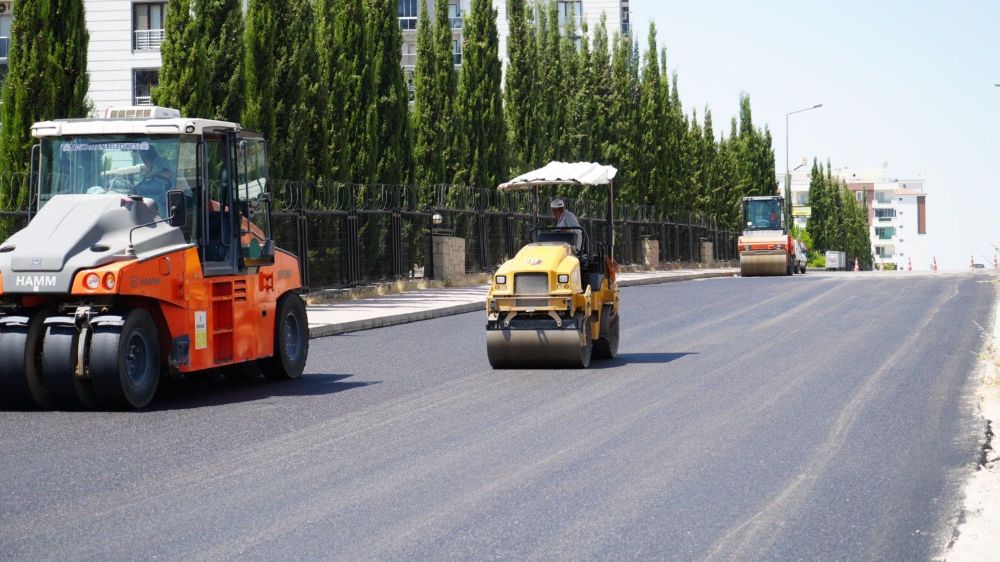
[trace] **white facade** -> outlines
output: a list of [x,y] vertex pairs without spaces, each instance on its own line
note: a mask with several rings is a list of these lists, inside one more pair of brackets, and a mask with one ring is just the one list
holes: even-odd
[[160,45],[163,39],[163,22],[167,3],[162,0],[84,0],[86,21],[90,37],[88,53],[88,70],[90,81],[89,98],[97,112],[111,106],[150,105],[151,88],[156,85],[161,64]]
[[[613,37],[615,33],[630,35],[629,0],[559,0],[557,4],[562,22],[566,14],[573,14],[577,20],[577,28],[582,30],[582,24],[586,23],[591,35],[596,28],[602,15],[606,15],[609,36]],[[411,72],[416,63],[417,22],[421,0],[397,0],[398,4],[397,10],[403,35],[402,49],[403,53],[402,65]],[[455,65],[461,65],[462,28],[463,18],[470,11],[470,0],[448,0],[451,19]],[[493,5],[497,12],[498,43],[499,57],[505,66],[507,61],[507,39],[509,35],[506,0],[493,0]],[[435,0],[426,0],[429,13],[433,20],[434,14]]]
[[[870,235],[872,252],[876,264],[895,264],[897,269],[904,270],[911,266],[914,271],[930,269],[933,256],[929,255],[927,235],[926,196],[922,179],[907,180],[894,177],[889,174],[887,166],[873,169],[836,169],[831,172],[833,176],[845,182],[859,202],[866,202],[869,212]],[[796,226],[805,227],[809,211],[809,182],[811,171],[808,166],[804,166],[791,174],[791,195]],[[784,186],[784,176],[780,175],[779,180]]]

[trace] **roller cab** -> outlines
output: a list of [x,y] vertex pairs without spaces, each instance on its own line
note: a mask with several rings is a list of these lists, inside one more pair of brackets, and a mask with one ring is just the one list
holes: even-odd
[[0,404],[7,407],[82,408],[140,408],[151,402],[162,375],[194,375],[219,369],[229,377],[296,378],[302,371],[308,351],[308,329],[304,305],[296,292],[301,286],[298,258],[275,247],[271,237],[266,142],[261,136],[228,122],[181,118],[175,110],[160,108],[111,109],[103,118],[35,123],[31,132],[38,141],[32,152],[32,214],[29,224],[0,244]]
[[[618,346],[620,294],[615,277],[617,268],[612,256],[603,246],[591,243],[588,233],[583,228],[534,228],[531,241],[496,271],[486,299],[487,325],[487,356],[493,368],[586,368],[593,358],[610,358],[617,355]],[[581,169],[592,169],[600,165],[586,163],[576,164],[553,163],[546,167],[502,185],[500,189],[536,189],[557,180],[563,185],[585,185],[575,182]],[[611,173],[606,182],[611,200]]]

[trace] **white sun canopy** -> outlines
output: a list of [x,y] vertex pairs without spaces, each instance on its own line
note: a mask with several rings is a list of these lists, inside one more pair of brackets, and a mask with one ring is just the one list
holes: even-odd
[[611,166],[588,162],[582,162],[570,163],[554,161],[541,168],[521,175],[505,183],[499,185],[500,191],[512,191],[529,189],[546,185],[567,185],[586,186],[609,185],[617,173],[617,169]]

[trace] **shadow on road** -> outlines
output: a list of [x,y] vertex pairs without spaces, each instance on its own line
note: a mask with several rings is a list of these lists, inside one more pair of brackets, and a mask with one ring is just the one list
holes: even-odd
[[596,369],[613,368],[631,364],[667,364],[687,356],[699,354],[695,352],[665,353],[650,352],[648,353],[631,353],[619,354],[616,358],[609,360],[595,360],[590,363],[590,369]]
[[179,380],[163,380],[152,403],[144,411],[150,412],[155,411],[208,407],[259,400],[274,397],[296,397],[330,395],[375,384],[379,382],[344,382],[353,375],[341,374],[307,374],[298,379],[290,381],[270,381],[262,379],[243,381],[230,381],[217,374],[209,374],[199,378]]

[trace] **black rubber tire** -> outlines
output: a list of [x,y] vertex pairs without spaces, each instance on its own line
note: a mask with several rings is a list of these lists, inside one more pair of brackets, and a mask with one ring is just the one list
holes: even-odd
[[609,312],[609,318],[607,331],[594,342],[592,356],[598,359],[612,359],[618,356],[620,322],[617,314]]
[[793,274],[793,265],[791,261],[790,260],[787,264],[786,269],[786,276],[792,276]]
[[806,272],[807,266],[803,265],[801,268],[801,274],[805,274]]
[[53,404],[41,374],[41,360],[42,338],[44,334],[44,321],[50,314],[50,310],[39,310],[28,314],[28,326],[9,325],[0,327],[0,407],[24,409],[36,407],[51,408]]
[[103,406],[114,408],[135,409],[143,408],[151,402],[158,386],[162,367],[159,335],[155,322],[148,312],[140,308],[129,311],[122,326],[97,326],[90,345],[89,364],[90,377],[98,398]]
[[63,324],[46,325],[42,345],[41,371],[45,386],[49,391],[54,409],[78,409],[82,408],[93,409],[99,405],[90,381],[78,379],[75,375],[77,360],[79,333],[75,326]]
[[274,349],[273,356],[259,361],[260,367],[264,377],[271,380],[290,380],[298,378],[303,372],[308,357],[309,339],[309,331],[305,305],[301,298],[295,293],[287,293],[278,300],[275,317]]

